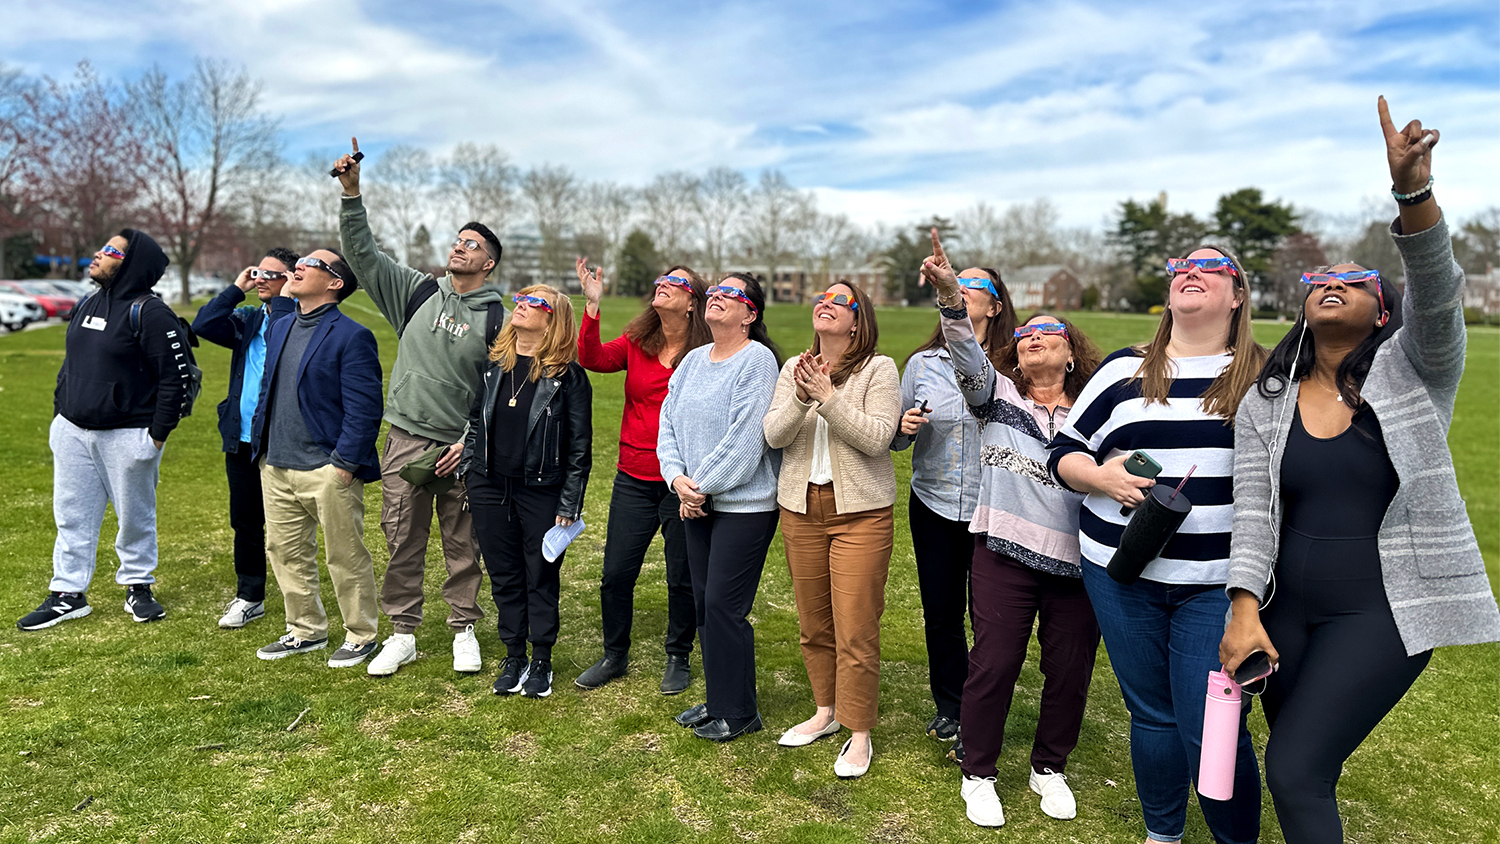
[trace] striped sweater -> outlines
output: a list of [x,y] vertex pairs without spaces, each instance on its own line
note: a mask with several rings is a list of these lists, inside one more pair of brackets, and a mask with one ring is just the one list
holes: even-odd
[[[1233,503],[1232,481],[1234,433],[1224,419],[1204,413],[1200,397],[1233,359],[1230,354],[1172,359],[1173,379],[1167,403],[1148,403],[1141,397],[1141,381],[1133,378],[1144,359],[1128,348],[1112,353],[1097,369],[1076,402],[1068,420],[1050,445],[1049,471],[1056,480],[1059,459],[1072,452],[1086,453],[1099,464],[1118,455],[1142,449],[1163,466],[1156,483],[1175,487],[1192,466],[1197,466],[1181,493],[1193,503],[1192,511],[1158,558],[1147,564],[1141,577],[1157,582],[1175,584],[1223,584],[1227,578]],[[1121,515],[1119,503],[1104,494],[1088,494],[1080,511],[1080,542],[1083,559],[1105,567],[1112,557],[1129,516]]]
[[[1385,592],[1407,653],[1411,656],[1438,646],[1500,641],[1500,616],[1457,482],[1447,436],[1463,366],[1467,336],[1462,313],[1463,272],[1455,261],[1445,220],[1425,231],[1403,236],[1398,223],[1391,228],[1405,267],[1407,281],[1402,306],[1403,325],[1378,349],[1360,394],[1378,420],[1400,485],[1385,514],[1377,539]],[[1282,519],[1281,462],[1299,393],[1295,383],[1270,400],[1253,388],[1241,403],[1235,423],[1235,509],[1228,589],[1245,589],[1264,601],[1278,550],[1278,531]]]

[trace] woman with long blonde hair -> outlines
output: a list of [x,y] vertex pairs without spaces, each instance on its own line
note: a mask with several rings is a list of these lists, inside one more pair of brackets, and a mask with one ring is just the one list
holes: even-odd
[[591,466],[591,386],[577,359],[576,329],[571,302],[564,294],[544,284],[525,287],[514,297],[515,309],[492,345],[481,397],[471,411],[459,475],[466,485],[482,557],[490,575],[500,639],[508,650],[493,690],[502,696],[519,692],[534,699],[551,695],[551,649],[557,638],[561,554],[549,562],[543,555],[543,538],[553,526],[570,527],[582,514],[585,490]]
[[[1082,577],[1131,718],[1131,753],[1148,839],[1164,843],[1182,839],[1190,780],[1196,783],[1203,725],[1203,697],[1209,672],[1219,669],[1218,646],[1229,604],[1224,587],[1228,578],[1233,496],[1234,419],[1240,400],[1253,385],[1268,352],[1252,339],[1247,284],[1242,264],[1224,248],[1206,245],[1167,262],[1170,278],[1166,311],[1151,342],[1111,354],[1095,371],[1051,445],[1048,470],[1068,488],[1086,495],[1078,515]],[[1129,517],[1120,509],[1140,506],[1154,481],[1126,471],[1126,458],[1140,450],[1161,466],[1154,482],[1174,487],[1192,472],[1181,491],[1193,507],[1178,531],[1132,584],[1118,582],[1106,571]],[[1221,802],[1199,795],[1199,803],[1210,830],[1221,844],[1256,841],[1259,833],[1260,785],[1254,750],[1242,714],[1233,799]]]

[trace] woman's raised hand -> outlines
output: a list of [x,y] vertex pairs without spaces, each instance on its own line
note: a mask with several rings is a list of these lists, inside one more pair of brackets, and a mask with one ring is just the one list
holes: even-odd
[[592,309],[596,310],[602,296],[603,289],[602,280],[602,267],[597,267],[591,272],[588,268],[587,257],[578,257],[575,262],[578,281],[586,302]]
[[934,288],[940,298],[949,298],[958,293],[959,286],[955,272],[941,245],[938,231],[935,227],[931,229],[932,255],[924,261],[921,271],[922,275]]
[[1382,95],[1378,100],[1378,113],[1385,140],[1390,171],[1395,192],[1409,194],[1422,190],[1426,186],[1431,175],[1431,151],[1438,141],[1441,134],[1436,130],[1423,128],[1420,120],[1411,120],[1402,130],[1397,130],[1392,120],[1386,100]]

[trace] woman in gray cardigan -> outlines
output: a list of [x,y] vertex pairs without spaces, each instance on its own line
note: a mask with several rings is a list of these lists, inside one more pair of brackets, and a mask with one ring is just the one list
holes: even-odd
[[1406,270],[1405,306],[1380,273],[1347,263],[1302,276],[1309,288],[1302,316],[1274,352],[1237,413],[1234,476],[1234,523],[1228,585],[1233,612],[1221,645],[1221,659],[1231,672],[1254,651],[1264,651],[1280,668],[1268,681],[1263,702],[1270,731],[1265,760],[1267,782],[1287,844],[1344,840],[1334,792],[1344,762],[1417,679],[1436,646],[1500,640],[1500,616],[1459,491],[1446,439],[1464,361],[1466,336],[1461,306],[1464,275],[1452,256],[1451,238],[1431,193],[1430,160],[1439,134],[1415,121],[1396,131],[1382,97],[1379,109],[1400,217],[1391,228]]

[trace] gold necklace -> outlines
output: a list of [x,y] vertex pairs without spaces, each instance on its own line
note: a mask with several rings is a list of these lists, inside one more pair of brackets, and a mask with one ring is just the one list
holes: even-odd
[[515,388],[512,395],[509,400],[508,407],[515,407],[517,404],[517,399],[519,392],[523,390],[527,379],[517,379],[515,369],[512,369],[510,373],[513,379],[513,383],[518,381],[520,386]]

